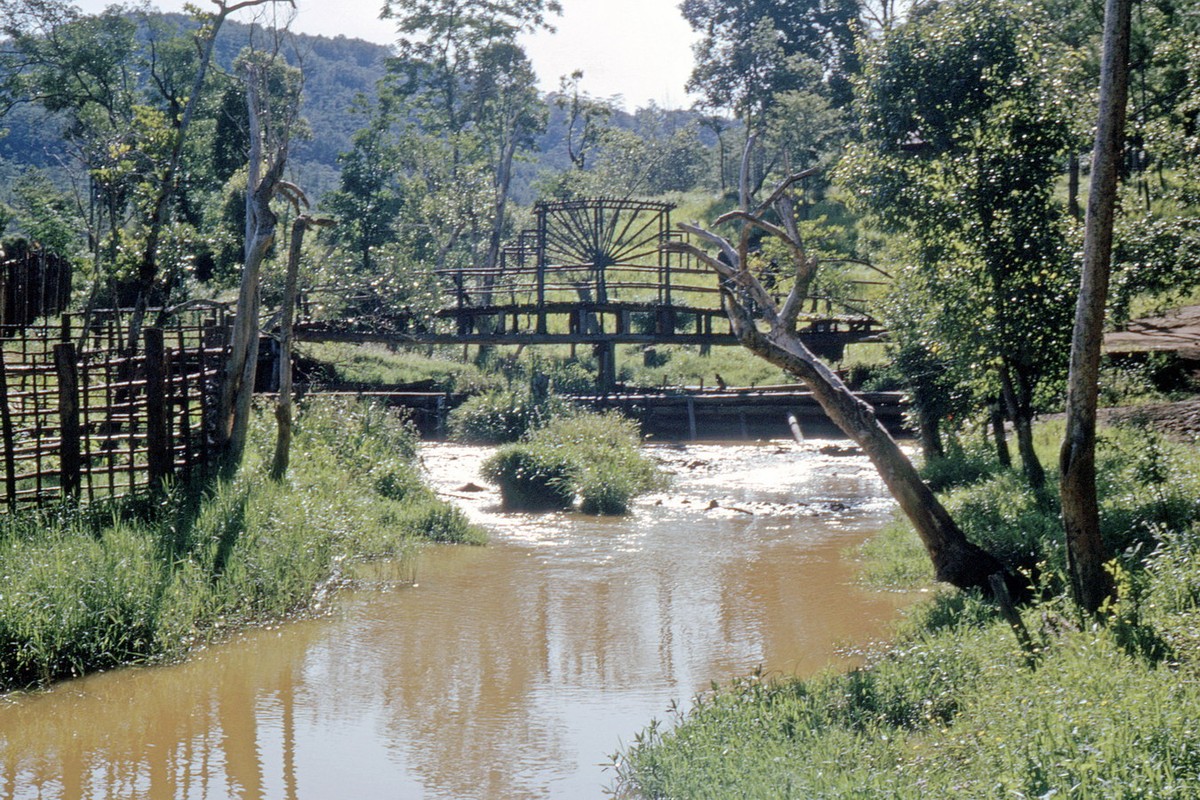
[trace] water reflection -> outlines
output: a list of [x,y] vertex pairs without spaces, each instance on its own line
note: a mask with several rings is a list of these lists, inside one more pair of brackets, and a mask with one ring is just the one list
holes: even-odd
[[838,646],[878,636],[902,598],[860,592],[840,552],[875,529],[888,513],[878,481],[860,460],[824,458],[778,446],[662,448],[658,453],[678,478],[670,491],[644,501],[628,520],[501,515],[493,494],[460,491],[464,483],[477,480],[478,451],[442,446],[426,451],[427,466],[440,485],[494,531],[494,545],[483,549],[436,547],[425,551],[414,568],[383,565],[362,573],[363,587],[342,597],[330,618],[252,632],[178,667],[120,671],[62,685],[48,693],[0,699],[0,798],[484,798],[599,797],[606,778],[599,765],[607,755],[677,699],[761,665],[769,671],[809,673],[837,659]]

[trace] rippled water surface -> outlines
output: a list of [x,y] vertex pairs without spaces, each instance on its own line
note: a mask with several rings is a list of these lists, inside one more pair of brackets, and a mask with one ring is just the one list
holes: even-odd
[[768,673],[808,673],[852,658],[853,648],[881,636],[905,597],[859,590],[843,554],[890,518],[891,504],[864,458],[821,454],[816,447],[779,444],[658,446],[650,450],[675,477],[668,491],[641,500],[630,518],[502,514],[495,493],[474,491],[485,450],[429,444],[422,457],[433,482],[492,532],[487,548],[429,547],[410,565],[376,565],[362,572],[361,586],[338,596],[328,617],[249,632],[175,667],[124,670],[67,683],[45,693],[0,697],[0,798],[482,798],[600,798],[612,777],[602,763],[646,724],[709,685],[762,667]]

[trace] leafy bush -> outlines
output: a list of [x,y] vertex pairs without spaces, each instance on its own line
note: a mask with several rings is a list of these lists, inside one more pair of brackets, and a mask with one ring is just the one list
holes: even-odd
[[568,508],[572,505],[575,495],[572,464],[559,453],[548,453],[529,443],[509,444],[484,463],[483,476],[499,486],[504,507],[509,510],[526,511],[539,511]]
[[454,441],[482,444],[498,444],[515,442],[532,430],[545,423],[555,416],[566,413],[570,408],[567,402],[552,394],[540,399],[525,390],[508,389],[490,392],[472,397],[449,414],[449,435]]
[[578,494],[582,512],[594,514],[622,514],[628,511],[633,498],[659,484],[659,474],[654,464],[640,453],[637,425],[616,412],[605,413],[577,412],[553,420],[528,434],[523,442],[503,448],[485,464],[485,477],[499,485],[506,507],[533,510],[569,507]]

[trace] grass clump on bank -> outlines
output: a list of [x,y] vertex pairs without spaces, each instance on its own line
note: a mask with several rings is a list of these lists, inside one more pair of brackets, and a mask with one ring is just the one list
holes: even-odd
[[526,434],[522,441],[504,446],[484,464],[484,477],[500,486],[504,506],[511,510],[537,511],[570,508],[578,495],[582,513],[615,515],[627,513],[633,498],[660,485],[661,477],[654,463],[640,453],[637,424],[616,412],[598,413],[577,411],[554,419]]
[[571,411],[571,403],[552,393],[537,396],[524,387],[518,387],[488,392],[471,397],[449,414],[449,431],[451,440],[474,444],[499,444],[515,442],[530,432]]
[[178,485],[155,503],[129,501],[104,513],[66,509],[0,518],[0,689],[20,688],[126,664],[173,659],[228,628],[273,620],[310,610],[327,587],[338,582],[344,564],[354,560],[405,555],[421,537],[441,541],[479,541],[479,535],[458,511],[440,501],[420,482],[415,465],[415,436],[386,410],[363,403],[305,405],[298,419],[290,472],[285,482],[273,483],[265,474],[274,432],[265,415],[259,417],[244,464],[232,480],[202,490]]
[[[1034,562],[1043,599],[1020,611],[1036,648],[1030,657],[991,605],[973,595],[943,592],[912,610],[894,645],[851,673],[769,682],[752,676],[704,696],[669,729],[655,724],[615,759],[622,796],[713,798],[1007,797],[1160,798],[1200,796],[1200,604],[1200,457],[1193,448],[1174,447],[1138,431],[1107,431],[1099,467],[1104,500],[1106,538],[1118,556],[1112,564],[1120,598],[1103,610],[1103,624],[1082,615],[1066,597],[1056,499],[1039,508],[1014,475],[1002,470],[951,492],[950,501],[969,536],[987,535],[1012,563]],[[914,573],[915,559],[927,560],[911,531],[898,524],[868,548],[868,561],[878,565],[873,577],[903,578]]]

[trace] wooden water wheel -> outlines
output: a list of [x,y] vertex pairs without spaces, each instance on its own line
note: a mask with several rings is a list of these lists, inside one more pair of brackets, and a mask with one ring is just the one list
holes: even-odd
[[536,206],[538,254],[539,262],[546,271],[554,273],[557,282],[565,282],[577,287],[580,292],[593,295],[581,299],[604,303],[609,301],[609,272],[623,271],[631,274],[639,270],[656,270],[661,266],[662,246],[670,232],[672,204],[624,199],[590,199],[541,203]]

